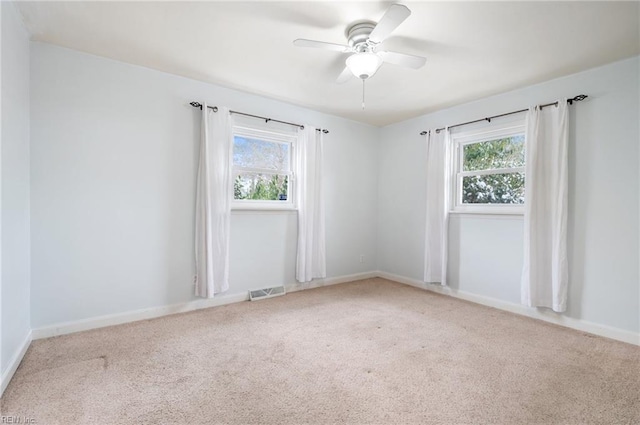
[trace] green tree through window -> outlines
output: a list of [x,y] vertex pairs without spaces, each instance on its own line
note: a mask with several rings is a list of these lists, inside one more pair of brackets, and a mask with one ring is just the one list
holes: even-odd
[[462,180],[462,204],[524,204],[524,173],[516,169],[524,166],[524,135],[518,135],[494,140],[463,145],[463,172],[491,170],[504,170],[496,173],[463,175]]
[[234,199],[239,200],[271,200],[275,201],[282,200],[286,200],[288,189],[288,176],[278,175],[271,175],[250,173],[246,173],[242,175],[238,175],[234,181]]

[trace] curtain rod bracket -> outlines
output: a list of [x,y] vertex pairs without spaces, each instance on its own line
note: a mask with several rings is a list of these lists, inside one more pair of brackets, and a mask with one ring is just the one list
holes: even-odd
[[[192,107],[199,108],[201,111],[203,106],[201,103],[195,101],[189,103]],[[211,109],[215,112],[219,111],[217,106],[207,106],[207,108]]]
[[568,100],[568,102],[571,106],[573,103],[573,102],[582,101],[588,97],[587,95],[581,94],[580,94]]

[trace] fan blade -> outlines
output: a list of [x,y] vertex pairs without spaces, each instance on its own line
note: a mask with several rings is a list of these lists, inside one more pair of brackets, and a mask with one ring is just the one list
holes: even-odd
[[347,81],[353,76],[353,74],[348,67],[345,67],[341,74],[338,77],[336,81],[339,84],[345,83]]
[[384,62],[406,67],[417,69],[421,68],[426,62],[426,58],[424,57],[400,53],[384,51],[381,51],[376,53],[381,57]]
[[400,24],[410,16],[411,12],[405,5],[395,4],[390,6],[378,23],[369,36],[369,40],[375,43],[380,43],[386,39]]
[[350,46],[337,44],[318,41],[303,39],[297,39],[292,43],[296,46],[301,47],[322,48],[321,49],[336,51],[345,53],[351,51],[352,49]]

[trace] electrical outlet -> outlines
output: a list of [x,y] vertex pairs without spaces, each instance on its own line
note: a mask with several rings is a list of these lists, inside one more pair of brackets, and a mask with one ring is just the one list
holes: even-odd
[[363,254],[361,254],[359,260],[360,263],[364,263],[365,261],[365,255]]

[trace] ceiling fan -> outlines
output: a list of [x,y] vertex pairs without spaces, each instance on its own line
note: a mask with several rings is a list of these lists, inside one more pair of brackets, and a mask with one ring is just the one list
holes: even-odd
[[348,45],[339,44],[303,39],[295,39],[294,45],[300,47],[309,47],[335,51],[343,53],[352,53],[346,60],[346,66],[337,79],[337,83],[344,83],[354,76],[363,80],[371,78],[384,62],[415,69],[421,68],[426,63],[426,58],[418,56],[394,52],[377,50],[380,44],[403,22],[410,16],[411,12],[405,5],[393,4],[388,9],[378,23],[367,21],[352,24],[347,30]]

